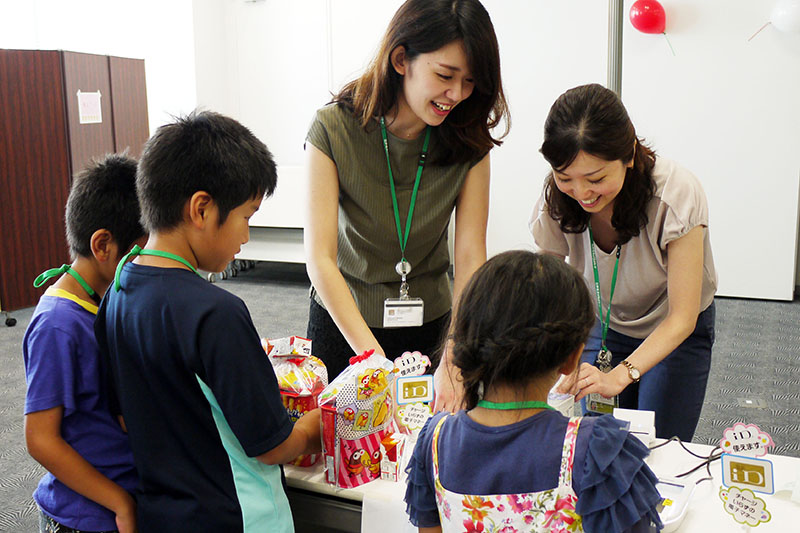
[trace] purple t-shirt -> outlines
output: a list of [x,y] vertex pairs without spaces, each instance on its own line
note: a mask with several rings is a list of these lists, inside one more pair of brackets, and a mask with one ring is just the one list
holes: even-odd
[[[23,339],[23,354],[26,373],[27,389],[24,413],[28,414],[60,406],[64,408],[61,430],[63,439],[101,473],[130,492],[137,487],[138,481],[127,436],[109,410],[107,396],[104,390],[97,344],[93,328],[97,306],[77,299],[64,291],[50,288],[39,301]],[[42,511],[63,525],[80,530],[99,531],[116,529],[114,513],[68,488],[48,472],[41,480],[33,496]]]

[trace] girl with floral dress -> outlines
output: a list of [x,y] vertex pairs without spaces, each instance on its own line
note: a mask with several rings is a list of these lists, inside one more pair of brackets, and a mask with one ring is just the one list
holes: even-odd
[[601,532],[605,533],[657,531],[662,526],[655,507],[661,499],[655,487],[657,479],[643,460],[649,451],[613,417],[568,418],[546,405],[547,394],[561,376],[575,372],[594,317],[590,296],[581,275],[556,257],[513,250],[494,257],[477,270],[462,294],[452,336],[454,365],[460,370],[464,384],[466,409],[455,414],[441,413],[430,419],[420,433],[409,467],[405,500],[411,521],[421,532]]

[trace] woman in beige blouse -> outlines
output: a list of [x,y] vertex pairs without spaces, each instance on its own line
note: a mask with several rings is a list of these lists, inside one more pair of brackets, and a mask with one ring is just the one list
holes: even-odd
[[656,436],[667,438],[676,435],[686,442],[692,439],[704,400],[714,338],[714,297],[717,281],[709,239],[707,199],[697,178],[678,164],[657,155],[638,138],[622,102],[612,91],[595,84],[573,88],[560,96],[549,111],[541,153],[553,168],[529,225],[538,249],[562,257],[582,273],[593,295],[599,319],[588,340],[578,373],[561,387],[585,400],[584,407],[590,413],[610,412],[614,406],[656,411]]

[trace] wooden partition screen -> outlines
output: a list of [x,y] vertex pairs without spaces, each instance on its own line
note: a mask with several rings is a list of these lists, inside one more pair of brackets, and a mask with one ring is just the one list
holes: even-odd
[[[32,280],[43,270],[70,261],[64,230],[64,211],[72,175],[82,169],[91,158],[127,148],[132,156],[138,157],[148,134],[144,61],[62,51],[16,50],[0,50],[0,301],[5,311],[34,305],[43,291],[32,287]],[[80,124],[77,91],[82,92],[101,92],[101,123]]]

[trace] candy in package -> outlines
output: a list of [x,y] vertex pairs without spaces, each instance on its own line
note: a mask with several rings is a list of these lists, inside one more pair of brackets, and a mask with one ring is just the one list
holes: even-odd
[[277,356],[300,355],[306,356],[311,355],[311,348],[312,340],[296,336],[274,339],[262,339],[262,345],[268,356]]
[[325,388],[320,396],[319,402],[322,412],[323,455],[327,482],[342,488],[356,487],[381,476],[381,440],[392,417],[392,387],[395,375],[394,364],[381,355],[369,351],[362,355],[351,358],[350,365]]
[[[292,421],[295,422],[307,412],[318,407],[318,397],[328,383],[327,369],[321,360],[311,354],[311,341],[300,337],[290,337],[282,339],[262,339],[262,345],[268,354],[277,378],[283,403],[287,410]],[[320,457],[316,454],[302,455],[289,464],[306,467],[315,464]]]
[[403,472],[400,468],[407,435],[402,433],[395,432],[393,433],[386,433],[381,442],[383,457],[381,463],[381,479],[394,482],[403,480]]

